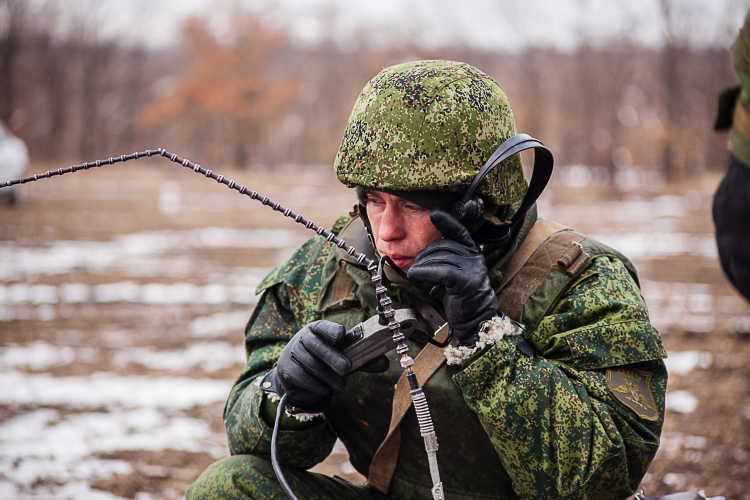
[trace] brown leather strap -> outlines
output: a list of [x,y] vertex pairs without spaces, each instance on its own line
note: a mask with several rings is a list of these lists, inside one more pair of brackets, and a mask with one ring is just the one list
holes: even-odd
[[408,294],[409,299],[412,304],[435,332],[437,332],[446,322],[446,321],[435,308],[410,294]]
[[[399,424],[412,404],[409,385],[404,371],[395,386],[390,427],[387,435],[374,455],[369,471],[367,484],[386,494],[396,467],[400,448],[400,429]],[[417,377],[419,385],[423,386],[445,361],[443,349],[428,343],[420,352],[416,358],[412,368]],[[436,334],[435,339],[439,342],[443,342],[447,338],[449,329],[447,324]]]

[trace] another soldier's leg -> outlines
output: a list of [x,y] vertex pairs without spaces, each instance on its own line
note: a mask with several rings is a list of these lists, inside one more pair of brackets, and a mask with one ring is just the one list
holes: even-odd
[[750,216],[750,168],[732,157],[726,176],[718,188],[714,198],[713,207],[713,216],[716,227],[716,238],[721,265],[732,284],[750,301],[750,231],[748,231]]
[[[277,479],[270,460],[250,455],[238,455],[226,458],[211,465],[188,490],[187,500],[240,500],[259,499],[284,500],[288,498]],[[298,469],[284,468],[285,477],[298,498],[309,500],[322,499],[347,499],[384,500],[388,497],[373,489],[362,486],[355,486],[339,478],[330,477]]]

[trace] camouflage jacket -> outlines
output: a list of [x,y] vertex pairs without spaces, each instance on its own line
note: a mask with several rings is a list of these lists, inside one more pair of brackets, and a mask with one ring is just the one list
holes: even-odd
[[[731,58],[735,71],[741,82],[741,89],[735,106],[743,106],[745,117],[750,111],[750,11],[748,11],[739,34],[731,49]],[[750,123],[737,123],[735,118],[735,122],[729,136],[728,147],[729,151],[746,166],[750,166],[750,137],[748,137],[748,129]]]
[[[438,457],[447,498],[625,498],[638,486],[656,452],[663,419],[667,377],[662,358],[666,357],[658,332],[652,327],[630,263],[622,255],[582,235],[580,245],[593,258],[573,277],[553,270],[521,309],[520,319],[527,329],[525,334],[538,355],[526,358],[515,347],[519,337],[503,339],[460,366],[444,366],[423,386],[431,408],[440,449]],[[258,386],[259,380],[274,364],[287,341],[302,327],[315,319],[328,319],[351,327],[375,314],[375,295],[366,270],[352,262],[319,236],[308,241],[287,261],[275,269],[258,287],[264,292],[246,328],[247,365],[232,390],[224,414],[231,454],[269,455],[271,431],[261,413],[265,398]],[[337,437],[347,446],[353,467],[366,476],[374,453],[386,434],[389,426],[394,385],[401,372],[393,352],[390,369],[382,374],[351,373],[344,390],[336,394],[324,417],[280,433],[279,458],[283,465],[308,469],[327,458]],[[402,422],[400,455],[389,493],[392,498],[431,498],[428,465],[415,414],[411,409]],[[504,267],[537,218],[534,210],[507,255],[487,258],[492,283],[497,285]],[[389,293],[401,307],[410,303],[406,291],[428,301],[428,289],[390,285]],[[413,338],[407,342],[414,357],[424,345]],[[342,217],[333,228],[339,231],[348,220]],[[335,279],[338,273],[347,273],[348,280]],[[419,323],[422,331],[431,331],[426,324]]]

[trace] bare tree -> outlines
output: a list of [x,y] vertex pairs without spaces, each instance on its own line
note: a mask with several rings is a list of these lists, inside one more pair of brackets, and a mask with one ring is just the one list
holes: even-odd
[[662,148],[662,167],[668,180],[673,181],[677,180],[681,174],[680,170],[681,166],[678,161],[677,148],[675,137],[675,126],[678,121],[682,106],[679,71],[679,60],[682,53],[680,41],[677,37],[676,25],[678,21],[678,11],[670,0],[660,0],[660,7],[666,33],[666,39],[661,58],[661,71],[663,87],[663,101],[664,105],[667,131]]
[[9,124],[16,105],[15,74],[16,62],[21,46],[21,39],[27,19],[27,0],[0,0],[0,19],[2,19],[2,36],[0,36],[0,119]]

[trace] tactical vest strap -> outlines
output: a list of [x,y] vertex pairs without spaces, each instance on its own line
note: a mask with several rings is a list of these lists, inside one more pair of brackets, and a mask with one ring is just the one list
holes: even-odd
[[331,305],[333,306],[342,302],[349,298],[353,291],[356,285],[355,281],[352,279],[346,271],[346,265],[344,261],[340,261],[332,287]]
[[552,221],[540,221],[535,224],[517,252],[505,268],[500,286],[496,289],[500,310],[513,319],[518,321],[526,303],[552,270],[558,270],[572,277],[578,273],[591,258],[584,252],[580,244],[585,238],[572,232],[569,228]]
[[566,227],[553,221],[541,220],[536,222],[523,242],[506,267],[503,273],[501,282],[496,292],[506,286],[528,261],[531,256],[548,237],[554,232],[566,229]]

